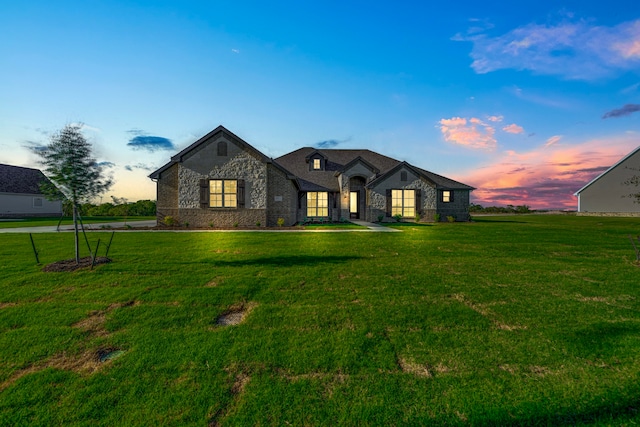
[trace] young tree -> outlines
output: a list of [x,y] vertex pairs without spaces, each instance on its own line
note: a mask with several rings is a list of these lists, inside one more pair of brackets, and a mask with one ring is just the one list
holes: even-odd
[[80,204],[106,191],[112,184],[111,180],[103,176],[103,171],[92,156],[91,146],[81,131],[82,126],[77,124],[69,124],[50,138],[50,143],[35,152],[42,158],[41,162],[44,167],[43,173],[51,180],[41,186],[41,192],[50,199],[58,199],[62,198],[68,200],[72,206],[73,219],[75,236],[75,255],[76,263],[80,263],[79,250],[78,210]]

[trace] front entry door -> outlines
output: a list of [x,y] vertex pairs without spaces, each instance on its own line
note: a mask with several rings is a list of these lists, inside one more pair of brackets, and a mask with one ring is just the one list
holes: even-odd
[[350,194],[350,219],[358,219],[360,218],[358,205],[359,207],[359,192],[357,191],[351,191]]

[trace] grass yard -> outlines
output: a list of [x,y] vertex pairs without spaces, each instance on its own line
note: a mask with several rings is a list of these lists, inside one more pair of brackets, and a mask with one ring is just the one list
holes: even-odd
[[[640,234],[640,219],[533,215],[479,218],[473,223],[401,226],[402,233],[190,233],[148,232],[116,233],[110,255],[114,262],[74,273],[44,273],[36,266],[27,234],[0,235],[0,425],[67,426],[191,425],[195,426],[286,425],[628,425],[640,423],[640,269],[627,234]],[[72,257],[72,233],[34,235],[43,263]],[[220,314],[232,314],[241,324],[227,326],[216,324]],[[91,243],[109,238],[106,232],[91,232]]]

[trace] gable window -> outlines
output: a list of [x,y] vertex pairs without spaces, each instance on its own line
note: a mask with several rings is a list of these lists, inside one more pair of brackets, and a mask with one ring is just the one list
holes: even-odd
[[307,217],[319,217],[328,216],[328,192],[307,192]]
[[223,141],[219,142],[218,141],[217,150],[217,155],[219,156],[226,157],[227,155],[227,143]]
[[448,190],[443,190],[442,193],[442,202],[446,203],[453,202],[453,192]]
[[321,168],[321,160],[317,158],[315,159],[313,159],[313,169],[316,170],[320,170]]
[[400,175],[400,179],[402,182],[406,182],[407,180],[407,173],[406,171],[402,171]]
[[391,216],[400,215],[403,217],[415,217],[416,197],[416,191],[412,189],[408,190],[393,189],[391,192]]

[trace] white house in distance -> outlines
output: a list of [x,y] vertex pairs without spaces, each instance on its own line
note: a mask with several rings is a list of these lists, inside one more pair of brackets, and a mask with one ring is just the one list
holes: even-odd
[[614,165],[573,194],[578,197],[578,215],[602,215],[625,216],[640,216],[640,204],[631,194],[640,192],[640,188],[628,183],[633,176],[640,176],[640,146]]
[[3,164],[0,164],[0,217],[10,218],[23,217],[62,216],[62,204],[60,200],[52,201],[47,200],[41,192],[39,188],[40,183],[48,179],[40,170]]

